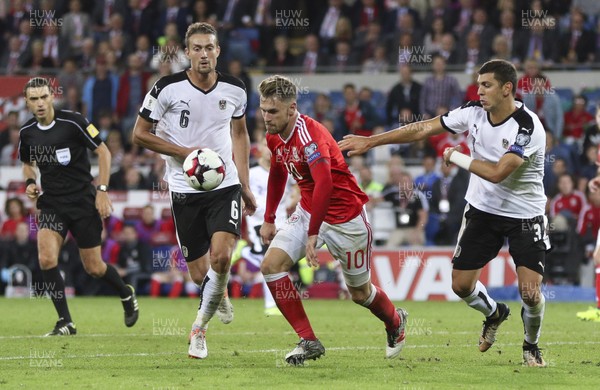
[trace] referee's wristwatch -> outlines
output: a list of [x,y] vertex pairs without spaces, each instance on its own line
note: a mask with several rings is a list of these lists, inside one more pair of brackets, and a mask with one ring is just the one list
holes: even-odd
[[108,190],[108,186],[106,185],[101,184],[96,187],[97,190],[103,192],[107,192]]

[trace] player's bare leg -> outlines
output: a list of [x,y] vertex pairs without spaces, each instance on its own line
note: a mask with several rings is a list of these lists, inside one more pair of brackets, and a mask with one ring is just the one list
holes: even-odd
[[101,247],[97,246],[92,248],[79,248],[80,255],[85,271],[90,275],[95,278],[101,279],[109,284],[119,293],[124,311],[124,322],[127,327],[131,327],[136,323],[139,316],[139,310],[134,288],[130,285],[126,285],[113,266],[104,262],[101,257]]
[[201,289],[201,296],[200,305],[196,319],[193,324],[192,329],[189,351],[190,357],[203,359],[207,357],[206,332],[209,322],[214,315],[223,299],[227,286],[231,256],[237,239],[236,235],[225,232],[215,232],[211,238],[210,255],[207,254],[210,263],[210,267],[206,273]]
[[538,347],[538,345],[545,308],[545,298],[541,291],[542,275],[535,271],[523,266],[517,267],[517,272],[520,294],[522,301],[521,317],[523,321],[525,338],[523,344],[523,353],[524,365],[535,367],[545,367],[546,364]]
[[44,282],[44,290],[49,294],[59,318],[53,330],[45,335],[47,336],[66,335],[72,335],[76,334],[76,329],[70,314],[66,298],[64,280],[58,268],[58,257],[60,249],[64,241],[61,235],[55,231],[46,228],[38,230],[38,256]]
[[453,291],[471,307],[476,310],[482,313],[486,318],[483,323],[482,332],[479,341],[479,350],[483,352],[487,351],[495,342],[497,330],[501,323],[507,319],[510,313],[509,307],[503,303],[497,303],[489,296],[485,287],[478,279],[482,269],[474,270],[461,270],[453,269],[452,276],[452,285]]
[[354,287],[347,285],[348,289],[354,302],[367,308],[378,318],[385,323],[387,337],[386,358],[394,358],[398,356],[402,350],[405,343],[405,327],[408,314],[403,308],[395,308],[393,304],[383,290],[373,284],[369,282],[358,287]]
[[286,360],[289,364],[296,365],[302,365],[306,359],[310,359],[314,360],[325,354],[325,349],[315,335],[309,321],[302,304],[299,293],[289,277],[288,271],[293,266],[293,261],[286,252],[279,248],[269,248],[261,265],[261,269],[268,287],[280,311],[293,328],[301,339],[296,348],[286,355]]

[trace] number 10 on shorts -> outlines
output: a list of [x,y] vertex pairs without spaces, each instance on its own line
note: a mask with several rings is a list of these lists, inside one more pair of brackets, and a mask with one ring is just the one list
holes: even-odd
[[[364,250],[360,249],[354,252],[346,251],[346,269],[349,270],[353,268],[356,269],[362,269],[365,265],[365,255]],[[367,266],[368,268],[368,263]]]

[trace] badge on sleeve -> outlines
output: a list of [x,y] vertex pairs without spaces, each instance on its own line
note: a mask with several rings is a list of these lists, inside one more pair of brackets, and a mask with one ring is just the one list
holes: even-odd
[[93,138],[95,138],[99,133],[99,132],[96,127],[92,124],[89,124],[87,128],[86,129],[89,135]]
[[308,163],[311,163],[317,159],[321,157],[321,153],[318,151],[316,143],[312,142],[312,143],[304,147],[305,158],[306,157]]
[[531,139],[530,135],[522,133],[518,133],[516,139],[515,144],[519,146],[525,146],[529,144],[531,140]]

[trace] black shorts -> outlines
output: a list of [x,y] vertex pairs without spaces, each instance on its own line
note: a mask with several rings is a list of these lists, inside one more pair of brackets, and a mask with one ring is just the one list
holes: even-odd
[[545,264],[545,254],[550,247],[547,231],[547,219],[543,215],[528,219],[522,219],[500,216],[481,211],[468,204],[465,209],[463,226],[459,235],[459,240],[453,258],[453,268],[459,270],[474,270],[483,268],[488,262],[495,258],[507,238],[509,247],[509,252],[516,266],[524,266],[543,275]]
[[83,249],[93,248],[101,245],[101,235],[103,227],[101,218],[95,206],[95,199],[93,195],[88,195],[81,198],[76,201],[65,204],[44,194],[38,199],[37,207],[40,211],[36,218],[38,229],[48,229],[58,232],[64,240],[69,230],[77,242],[78,248]]
[[241,185],[235,185],[229,187],[204,193],[171,193],[172,211],[178,240],[183,254],[186,261],[193,261],[206,254],[210,247],[210,243],[213,233],[220,231],[228,232],[240,237],[241,227]]

